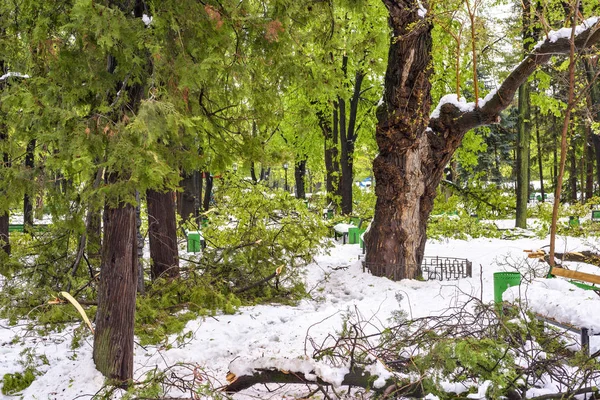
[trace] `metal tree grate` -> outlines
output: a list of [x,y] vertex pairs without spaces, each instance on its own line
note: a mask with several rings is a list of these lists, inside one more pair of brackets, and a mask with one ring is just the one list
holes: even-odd
[[[472,277],[472,263],[468,259],[451,257],[425,256],[421,264],[422,276],[424,280],[437,280],[441,281],[448,280],[459,280],[457,279]],[[389,264],[369,263],[363,262],[363,270],[366,268],[375,273],[379,272],[378,275],[388,275],[382,271],[393,271],[392,276],[387,277],[394,280],[400,279],[395,272],[405,269],[399,264]]]

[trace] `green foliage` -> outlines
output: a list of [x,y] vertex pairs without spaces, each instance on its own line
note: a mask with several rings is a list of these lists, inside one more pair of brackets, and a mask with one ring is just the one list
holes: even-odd
[[155,281],[146,295],[137,297],[136,304],[136,318],[135,331],[142,345],[149,344],[155,344],[163,342],[167,347],[172,345],[169,341],[168,335],[181,333],[189,321],[203,315],[214,315],[219,311],[231,314],[241,305],[241,301],[225,288],[216,286],[210,281],[210,277],[192,273],[183,280],[173,280],[169,281],[161,279]]
[[35,371],[31,368],[27,368],[24,372],[8,373],[3,376],[2,381],[2,393],[5,395],[15,395],[30,386],[35,379]]
[[[286,297],[296,298],[303,295],[303,288],[299,278],[300,271],[298,267],[312,261],[314,254],[326,246],[322,240],[328,233],[328,229],[321,217],[320,210],[310,211],[303,202],[282,191],[273,191],[264,186],[229,176],[222,181],[215,194],[216,206],[209,214],[210,224],[202,231],[208,246],[199,262],[200,269],[214,277],[213,281],[224,287],[231,287],[233,292],[238,291],[243,298],[258,300],[274,298],[284,299]],[[279,268],[283,268],[280,274],[274,275]]]

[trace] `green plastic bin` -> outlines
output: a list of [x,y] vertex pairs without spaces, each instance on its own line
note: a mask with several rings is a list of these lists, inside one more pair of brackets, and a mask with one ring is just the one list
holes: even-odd
[[495,272],[494,275],[494,300],[496,304],[502,303],[502,296],[505,291],[510,287],[515,286],[519,286],[521,282],[521,274],[517,272]]
[[187,251],[190,252],[200,252],[201,250],[201,235],[199,231],[190,231],[187,235]]

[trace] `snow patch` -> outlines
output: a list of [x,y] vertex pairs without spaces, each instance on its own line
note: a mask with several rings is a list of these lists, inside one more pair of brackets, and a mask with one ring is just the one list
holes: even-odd
[[417,0],[418,10],[418,16],[421,18],[425,18],[426,15],[428,10],[424,7],[420,0]]
[[274,358],[264,357],[253,360],[248,360],[238,359],[230,363],[229,370],[237,376],[252,375],[256,370],[263,369],[275,369],[281,371],[285,371],[301,373],[309,380],[315,381],[319,378],[324,381],[328,382],[337,387],[342,385],[344,378],[350,371],[348,367],[335,367],[307,358],[297,358],[293,359],[283,358]]
[[[457,94],[445,94],[440,100],[433,112],[431,113],[430,118],[439,118],[441,107],[445,104],[449,103],[457,107],[460,111],[465,112],[473,111],[475,108],[475,102],[467,102],[464,97],[458,98]],[[497,89],[492,89],[483,99],[479,98],[478,103],[478,107],[481,108],[495,96],[497,92]]]
[[430,118],[439,118],[441,107],[445,104],[449,103],[455,106],[461,111],[466,112],[474,110],[474,102],[467,102],[464,97],[458,98],[458,95],[454,94],[445,94],[440,100],[438,104],[430,116]]
[[6,80],[7,78],[12,77],[18,77],[26,79],[26,78],[30,78],[30,76],[26,74],[24,74],[17,72],[9,72],[1,76],[0,77],[0,81]]
[[503,299],[510,302],[516,302],[520,300],[528,309],[536,313],[560,322],[569,324],[579,327],[587,327],[594,333],[600,333],[600,322],[597,317],[597,311],[600,307],[600,298],[592,291],[581,289],[563,279],[558,278],[548,279],[539,278],[534,280],[527,286],[521,285],[508,288],[503,295]]
[[149,26],[152,22],[153,19],[152,16],[148,16],[147,14],[143,14],[142,19],[143,23],[144,21],[145,26]]
[[[535,50],[539,48],[547,41],[551,43],[554,43],[560,39],[566,38],[570,38],[572,27],[564,27],[556,31],[555,30],[549,32],[546,39],[540,41],[535,45],[533,49]],[[585,20],[582,24],[575,26],[575,36],[577,36],[588,29],[595,25],[598,21],[600,17],[592,17]]]

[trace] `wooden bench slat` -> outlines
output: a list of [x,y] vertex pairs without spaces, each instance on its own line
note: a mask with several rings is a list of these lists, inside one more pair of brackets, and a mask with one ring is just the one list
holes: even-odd
[[567,270],[563,268],[555,267],[551,269],[551,274],[563,277],[584,281],[597,284],[600,284],[600,276],[592,274],[575,271]]

